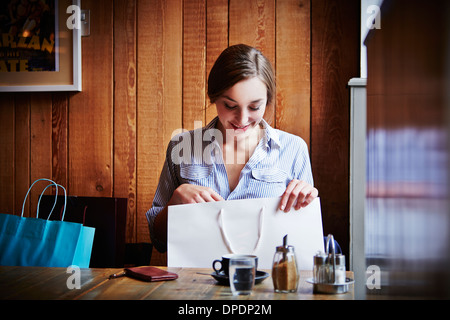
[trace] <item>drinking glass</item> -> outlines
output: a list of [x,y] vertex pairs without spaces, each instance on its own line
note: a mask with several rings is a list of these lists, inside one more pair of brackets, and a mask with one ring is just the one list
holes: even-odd
[[255,281],[256,269],[256,262],[255,258],[251,257],[232,257],[229,262],[229,278],[231,291],[233,295],[250,295],[253,289]]

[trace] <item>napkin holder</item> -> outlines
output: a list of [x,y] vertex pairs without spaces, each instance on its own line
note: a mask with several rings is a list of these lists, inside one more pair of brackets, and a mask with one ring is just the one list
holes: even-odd
[[[348,292],[349,288],[349,285],[354,283],[354,280],[346,277],[345,274],[345,255],[336,255],[335,250],[335,244],[333,235],[329,234],[327,238],[326,247],[326,255],[321,255],[319,252],[314,258],[314,277],[306,280],[309,283],[313,284],[313,293],[339,294]],[[329,252],[330,244],[331,243],[332,252]]]

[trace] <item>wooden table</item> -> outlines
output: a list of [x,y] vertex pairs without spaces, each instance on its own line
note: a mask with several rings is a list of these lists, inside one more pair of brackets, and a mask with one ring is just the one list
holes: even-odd
[[[232,296],[229,286],[220,285],[211,275],[211,269],[176,268],[161,268],[178,274],[178,280],[155,282],[145,282],[127,277],[123,277],[109,280],[110,274],[119,273],[123,269],[79,269],[80,288],[71,289],[67,286],[75,286],[77,282],[69,278],[74,275],[65,268],[25,267],[14,267],[0,266],[0,300],[10,299],[81,300],[214,300],[312,300],[316,299],[337,300],[343,300],[354,299],[353,284],[349,288],[349,293],[331,295],[325,294],[313,294],[312,285],[305,281],[313,275],[311,271],[301,271],[299,288],[296,293],[283,294],[274,292],[272,280],[270,276],[261,283],[255,285],[254,290],[250,296]],[[347,272],[348,277],[353,278],[353,272]]]

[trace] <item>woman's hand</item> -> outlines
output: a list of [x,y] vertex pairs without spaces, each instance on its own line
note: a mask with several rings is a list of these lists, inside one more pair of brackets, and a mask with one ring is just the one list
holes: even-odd
[[168,204],[168,205],[187,204],[206,202],[220,201],[224,200],[219,194],[212,189],[208,187],[201,186],[188,184],[182,184],[174,191],[172,196]]
[[295,210],[299,210],[301,207],[305,207],[313,201],[318,195],[318,190],[308,183],[297,179],[293,179],[288,185],[284,193],[281,198],[280,205],[280,210],[287,212],[294,206]]
[[221,196],[212,189],[207,187],[200,186],[188,184],[182,184],[174,191],[171,198],[168,203],[160,212],[156,217],[154,223],[154,227],[155,237],[161,241],[167,244],[167,224],[168,206],[172,205],[185,204],[205,202],[215,201],[219,201],[224,200]]

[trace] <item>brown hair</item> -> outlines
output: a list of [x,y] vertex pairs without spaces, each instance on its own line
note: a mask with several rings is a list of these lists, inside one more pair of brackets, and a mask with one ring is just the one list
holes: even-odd
[[237,44],[229,47],[222,52],[211,69],[208,79],[208,96],[212,104],[226,91],[240,81],[254,77],[258,77],[267,87],[267,105],[272,105],[275,93],[275,79],[273,69],[269,60],[257,49],[244,44]]

